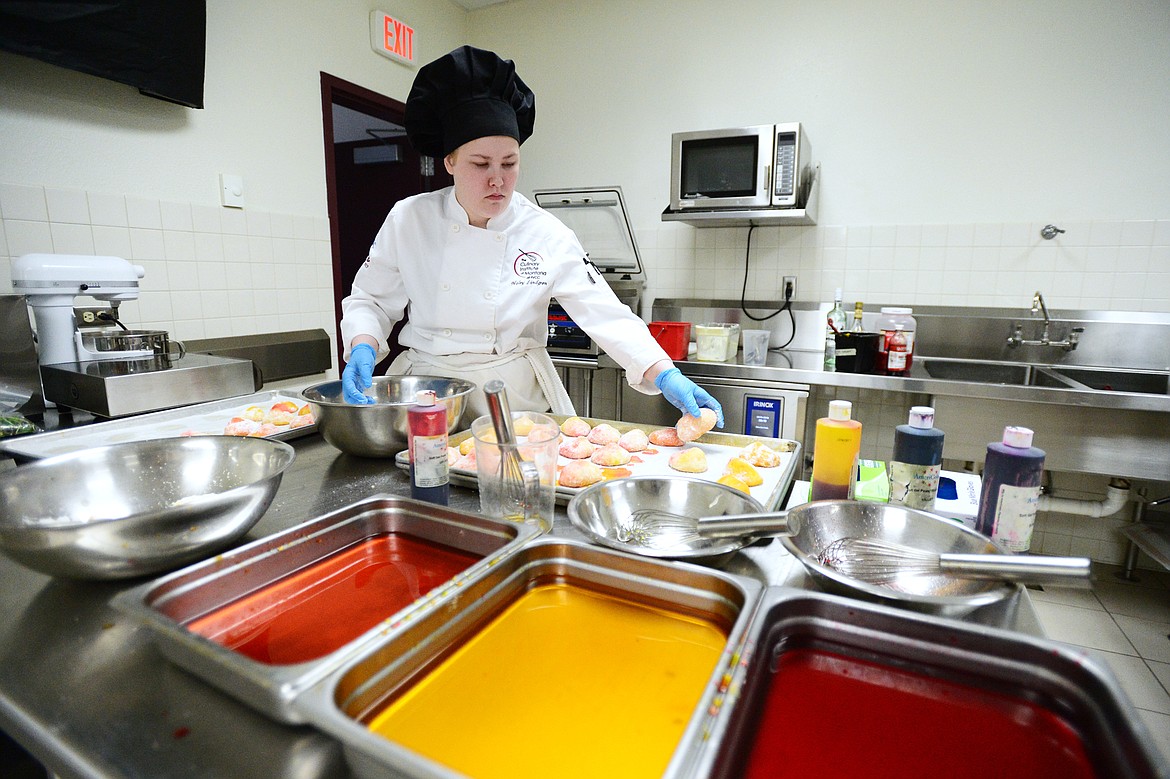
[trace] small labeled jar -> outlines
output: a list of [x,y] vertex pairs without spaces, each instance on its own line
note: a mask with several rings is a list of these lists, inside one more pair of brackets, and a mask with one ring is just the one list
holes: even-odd
[[895,375],[905,375],[909,373],[912,364],[915,347],[915,339],[916,321],[912,315],[912,308],[906,307],[881,307],[877,325],[882,337],[879,339],[876,369],[876,373],[889,375],[889,343],[897,329],[896,325],[901,324],[906,343],[906,355],[904,367]]

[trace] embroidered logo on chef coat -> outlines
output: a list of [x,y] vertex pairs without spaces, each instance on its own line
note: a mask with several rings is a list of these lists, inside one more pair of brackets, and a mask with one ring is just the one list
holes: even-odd
[[528,251],[522,251],[516,257],[513,264],[515,278],[510,284],[514,286],[548,286],[548,272],[544,266],[545,262],[539,253]]

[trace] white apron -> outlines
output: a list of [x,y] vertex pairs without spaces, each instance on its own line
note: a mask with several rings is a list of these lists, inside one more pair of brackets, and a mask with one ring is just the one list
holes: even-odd
[[400,354],[392,363],[387,371],[387,375],[436,375],[467,380],[477,385],[469,400],[464,422],[468,428],[472,420],[489,413],[482,389],[485,383],[493,379],[501,379],[505,384],[510,407],[514,411],[528,411],[547,412],[568,416],[575,416],[575,410],[546,350],[541,348],[500,355],[465,353],[439,356],[428,354],[416,349],[410,349]]

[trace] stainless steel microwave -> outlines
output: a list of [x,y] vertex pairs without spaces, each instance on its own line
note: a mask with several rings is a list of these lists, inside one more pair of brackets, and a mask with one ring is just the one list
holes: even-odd
[[677,211],[765,208],[790,208],[803,206],[812,174],[809,143],[800,123],[779,124],[676,133],[672,137],[671,188],[670,210]]

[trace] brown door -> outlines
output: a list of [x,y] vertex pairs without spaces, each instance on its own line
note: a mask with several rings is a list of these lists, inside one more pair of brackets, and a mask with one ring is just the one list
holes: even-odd
[[[365,259],[372,241],[391,207],[402,198],[447,186],[453,181],[442,165],[417,154],[407,139],[402,125],[405,105],[401,102],[325,73],[321,73],[322,101],[328,205],[332,247],[335,314],[339,368],[344,364],[340,357],[344,350],[340,333],[341,301],[349,292],[355,274]],[[399,323],[390,337],[391,355],[376,369],[375,374],[381,373],[402,348],[396,342],[403,323]]]

